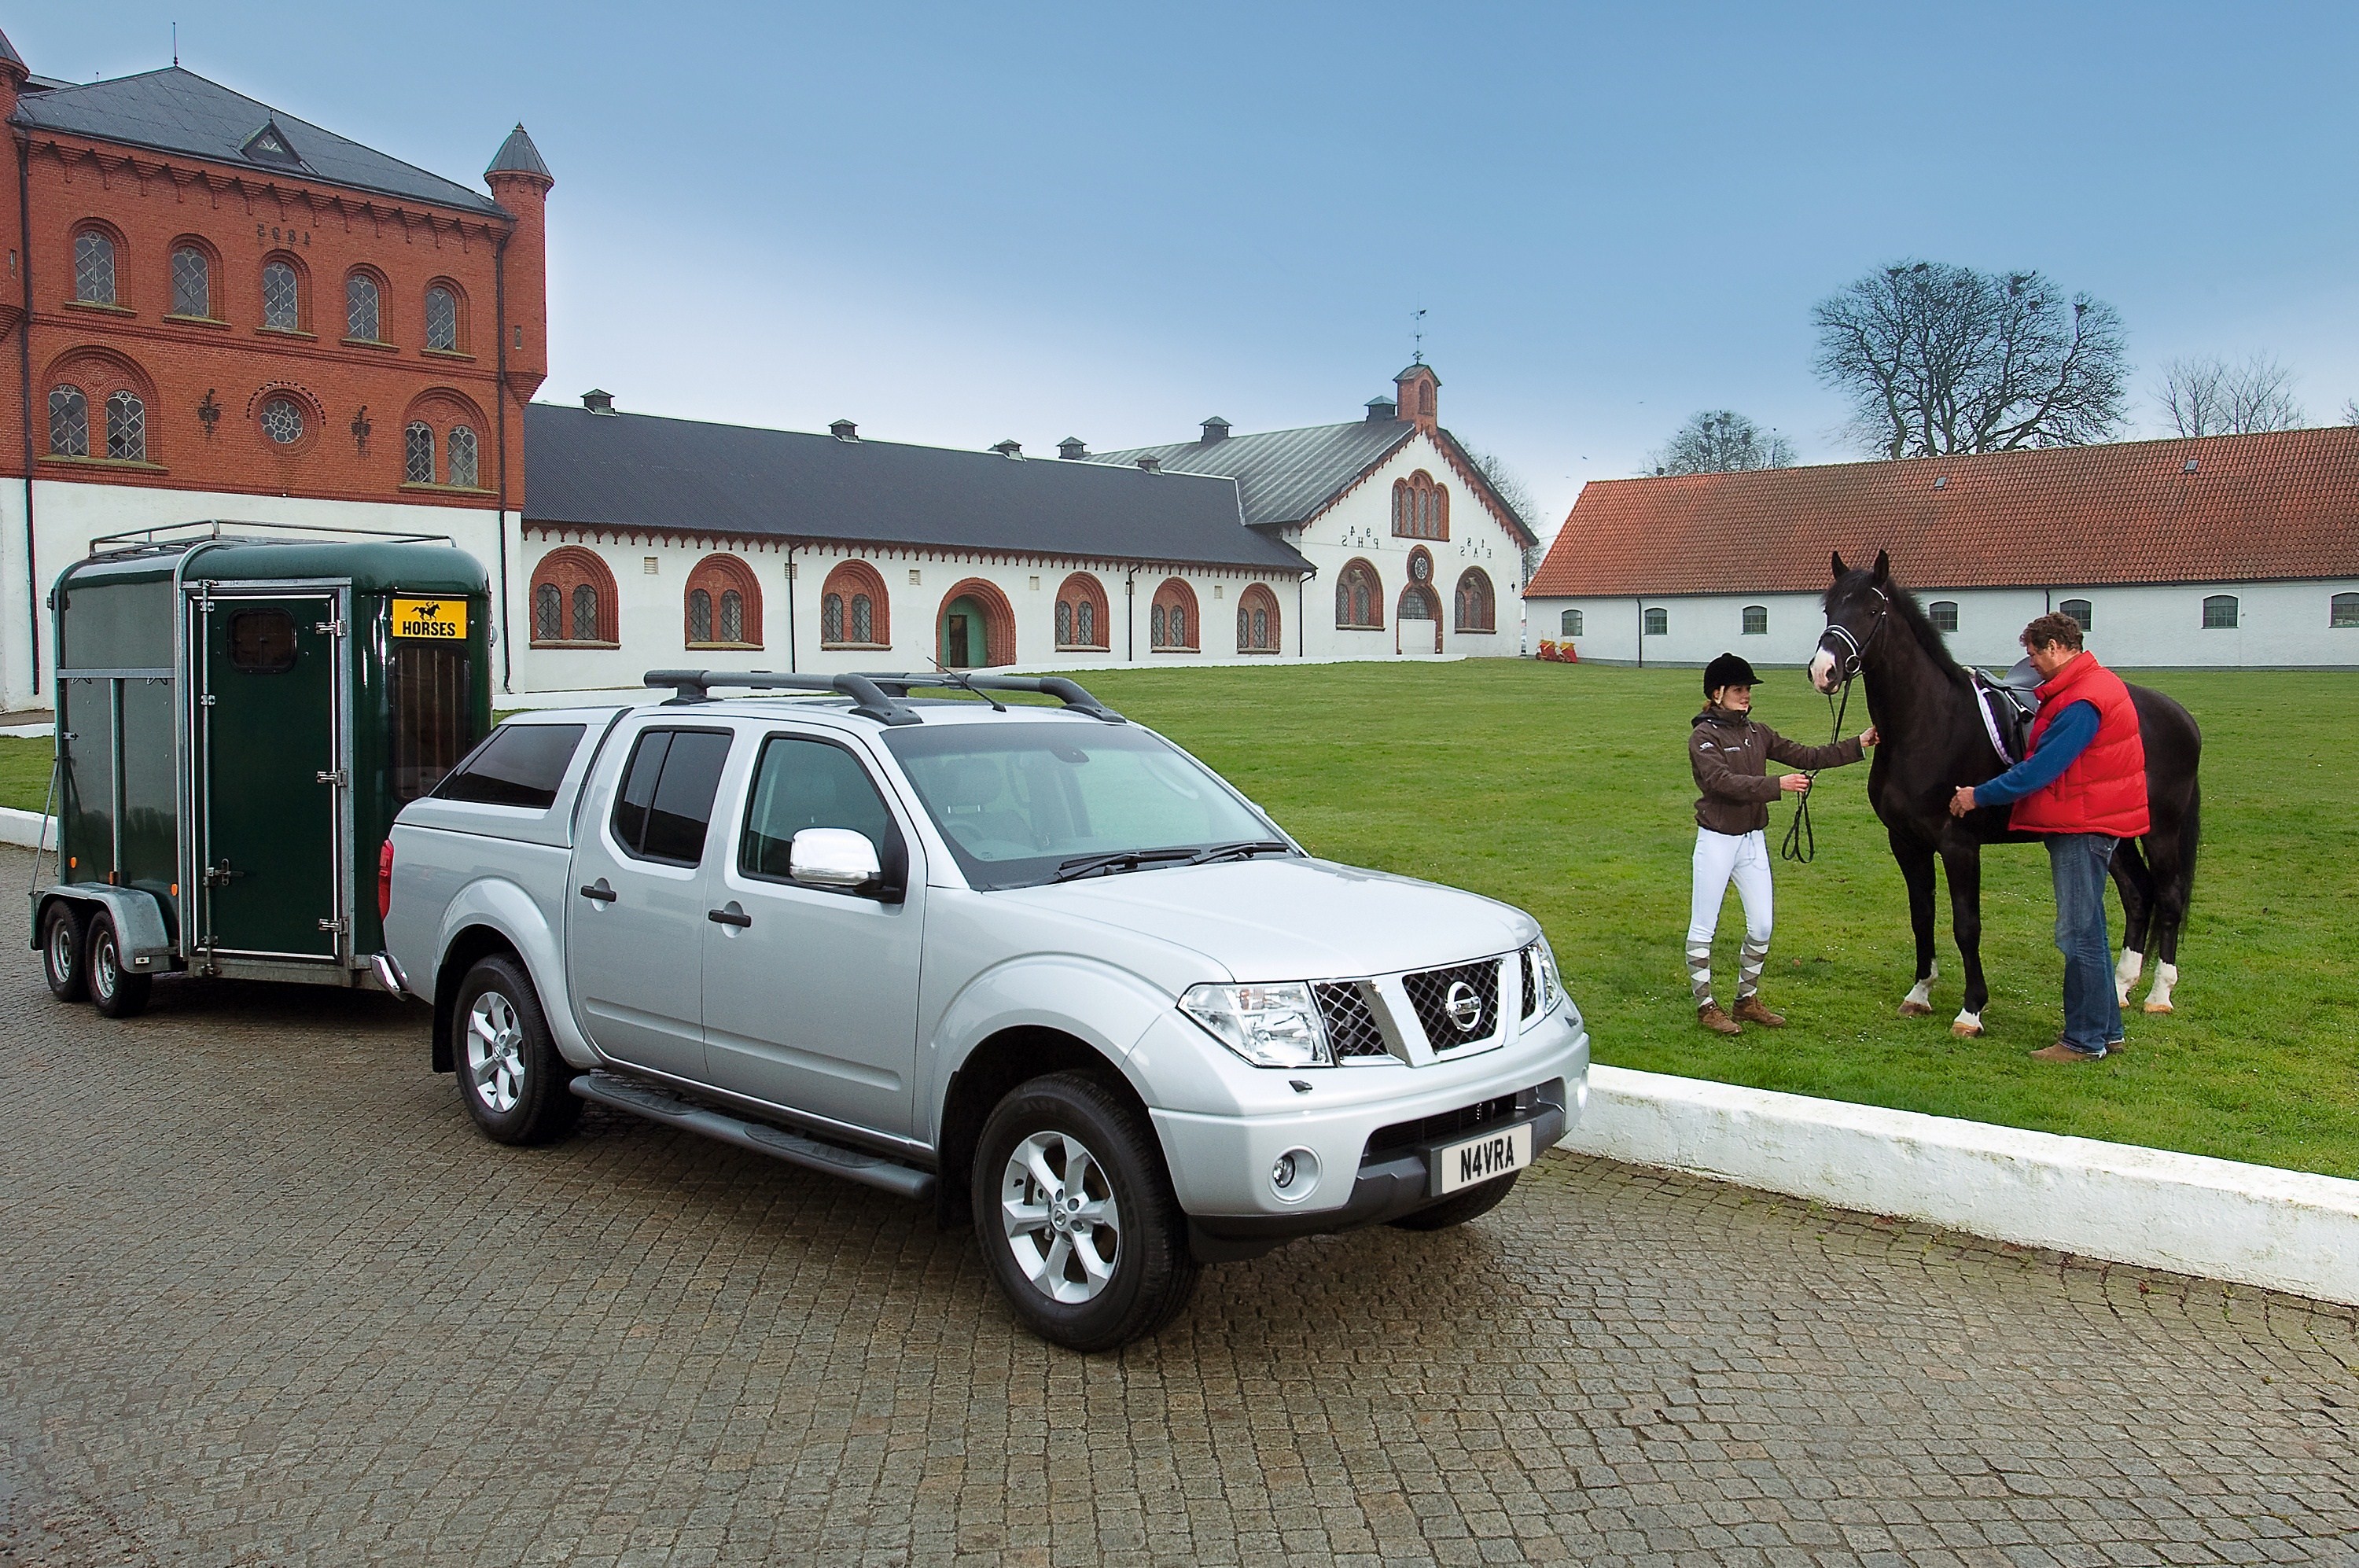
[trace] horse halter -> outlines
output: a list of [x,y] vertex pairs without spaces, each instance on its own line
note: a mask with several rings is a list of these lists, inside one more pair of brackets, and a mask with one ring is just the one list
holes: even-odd
[[1878,605],[1865,637],[1857,637],[1848,627],[1830,619],[1820,641],[1822,647],[1831,638],[1840,639],[1844,650],[1838,662],[1839,678],[1846,686],[1862,672],[1864,652],[1871,647],[1887,621],[1890,610],[1890,599],[1885,591],[1871,585],[1867,591],[1876,596]]

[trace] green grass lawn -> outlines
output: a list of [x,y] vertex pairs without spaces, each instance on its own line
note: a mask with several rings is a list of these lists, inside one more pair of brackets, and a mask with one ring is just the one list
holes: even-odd
[[[2129,1051],[2097,1065],[2047,1066],[2027,1061],[2060,1028],[2060,975],[2045,856],[2035,845],[2002,846],[1984,854],[1984,955],[1993,992],[1984,1040],[1956,1040],[1946,1027],[1962,996],[1944,897],[1935,1018],[1898,1018],[1913,958],[1902,883],[1864,797],[1865,767],[1828,772],[1820,782],[1816,863],[1777,866],[1778,930],[1764,994],[1791,1024],[1724,1040],[1694,1026],[1681,957],[1693,829],[1684,738],[1700,700],[1697,673],[1480,661],[1452,664],[1093,671],[1087,683],[1109,702],[1190,747],[1251,794],[1318,854],[1473,888],[1527,908],[1546,924],[1603,1062],[2359,1177],[2359,772],[2332,717],[2359,695],[2359,674],[2176,671],[2149,678],[2190,705],[2207,733],[2203,846],[2174,1017],[2128,1016]],[[1757,716],[1799,739],[1824,740],[1829,713],[1798,672],[1776,671],[1757,694]],[[49,742],[0,740],[0,803],[38,809],[47,779]],[[1723,920],[1717,974],[1730,989],[1742,920],[1732,892]]]

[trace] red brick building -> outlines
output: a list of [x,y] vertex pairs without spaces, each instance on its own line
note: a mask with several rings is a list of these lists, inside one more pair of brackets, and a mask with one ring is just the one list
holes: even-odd
[[544,202],[553,179],[519,125],[485,170],[488,196],[342,137],[177,67],[100,82],[72,83],[38,76],[0,37],[0,113],[11,130],[23,201],[1,201],[0,361],[0,707],[43,699],[51,672],[41,601],[58,572],[101,533],[212,517],[450,534],[506,576],[523,487],[523,407],[547,374]]

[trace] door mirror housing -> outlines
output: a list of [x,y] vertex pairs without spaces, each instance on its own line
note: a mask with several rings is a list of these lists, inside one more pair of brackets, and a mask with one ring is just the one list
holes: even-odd
[[791,879],[802,885],[844,890],[872,889],[882,878],[882,869],[875,847],[865,835],[847,829],[817,827],[798,830],[790,844],[788,871]]

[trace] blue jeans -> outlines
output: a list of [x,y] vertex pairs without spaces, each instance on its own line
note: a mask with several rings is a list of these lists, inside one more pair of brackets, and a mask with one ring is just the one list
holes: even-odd
[[2055,944],[2065,959],[2063,1042],[2073,1049],[2096,1056],[2125,1038],[2112,964],[2105,897],[2110,862],[2118,841],[2104,834],[2052,834],[2046,838],[2057,901]]

